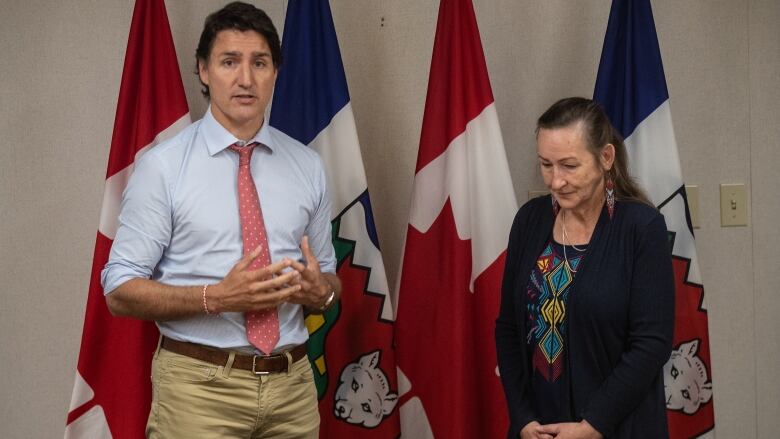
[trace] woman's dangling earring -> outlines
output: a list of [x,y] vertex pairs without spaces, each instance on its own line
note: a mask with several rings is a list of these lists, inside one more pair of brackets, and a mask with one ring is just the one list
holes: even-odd
[[605,186],[606,194],[606,202],[610,219],[612,219],[614,214],[615,199],[614,188],[614,183],[611,177],[607,173],[606,178]]
[[557,217],[558,213],[559,213],[560,207],[556,199],[552,194],[551,197],[553,213],[554,218]]

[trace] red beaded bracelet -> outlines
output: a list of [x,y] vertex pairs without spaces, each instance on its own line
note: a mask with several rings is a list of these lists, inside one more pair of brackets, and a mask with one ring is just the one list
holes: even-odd
[[209,285],[205,284],[203,287],[202,292],[202,299],[203,309],[206,315],[212,314],[208,308],[207,303],[206,292]]

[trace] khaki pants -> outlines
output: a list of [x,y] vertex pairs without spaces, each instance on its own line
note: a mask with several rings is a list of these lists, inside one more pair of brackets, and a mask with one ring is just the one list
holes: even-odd
[[153,401],[146,429],[147,438],[251,438],[256,439],[275,438],[318,438],[319,426],[319,415],[316,389],[310,364],[306,356],[294,363],[290,371],[258,376],[249,371],[230,368],[232,355],[226,366],[219,366],[170,352],[159,348],[152,362]]

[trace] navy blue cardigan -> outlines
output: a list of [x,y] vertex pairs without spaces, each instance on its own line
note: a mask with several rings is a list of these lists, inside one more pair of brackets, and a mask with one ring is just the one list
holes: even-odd
[[[607,438],[635,438],[662,439],[668,436],[662,376],[662,367],[671,354],[674,319],[674,283],[668,235],[663,216],[656,210],[639,202],[617,201],[612,220],[604,207],[587,248],[587,252],[575,278],[575,289],[567,305],[568,332],[567,349],[567,367],[570,375],[571,401],[566,401],[577,421],[585,419]],[[537,419],[529,397],[532,368],[526,345],[526,288],[532,268],[544,246],[550,240],[554,221],[549,195],[528,201],[517,213],[510,234],[502,290],[502,300],[495,331],[499,368],[509,409],[510,427],[507,438],[516,438],[524,425]]]

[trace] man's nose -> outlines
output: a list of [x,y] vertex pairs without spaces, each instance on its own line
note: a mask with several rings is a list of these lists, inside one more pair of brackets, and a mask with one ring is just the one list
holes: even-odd
[[244,63],[239,66],[238,75],[238,82],[239,86],[243,87],[247,87],[251,86],[252,80],[251,69],[251,65]]

